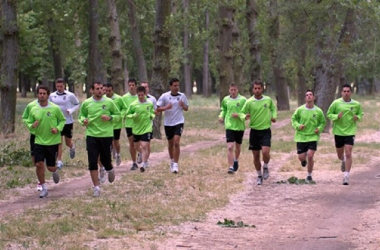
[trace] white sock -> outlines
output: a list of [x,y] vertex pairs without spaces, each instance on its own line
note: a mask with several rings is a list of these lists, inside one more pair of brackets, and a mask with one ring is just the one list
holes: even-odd
[[349,172],[345,171],[344,173],[344,177],[349,177]]
[[266,163],[264,163],[263,166],[263,168],[268,168],[268,164]]
[[94,189],[100,190],[100,186],[94,186]]
[[47,184],[45,183],[41,185],[42,187],[42,189],[47,190]]
[[120,154],[118,153],[116,153],[116,157],[120,157]]
[[308,176],[312,176],[312,173],[308,173]]
[[75,149],[75,144],[73,144],[71,148],[71,149]]
[[259,170],[258,172],[257,170],[257,175],[260,176],[262,176],[261,170]]

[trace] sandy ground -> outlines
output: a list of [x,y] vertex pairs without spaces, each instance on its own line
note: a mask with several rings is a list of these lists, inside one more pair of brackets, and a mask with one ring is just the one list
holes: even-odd
[[[256,175],[252,173],[237,172],[236,175],[245,175],[245,190],[231,197],[228,206],[210,212],[204,221],[184,223],[178,226],[159,228],[168,232],[169,236],[164,242],[154,242],[154,249],[328,249],[380,249],[380,215],[378,211],[380,203],[379,191],[380,175],[378,168],[380,156],[373,156],[366,167],[356,168],[350,177],[350,186],[342,186],[342,173],[338,171],[322,171],[314,172],[313,177],[316,181],[317,185],[301,185],[279,184],[275,182],[289,178],[288,173],[278,172],[282,162],[294,156],[293,154],[284,154],[279,158],[270,162],[270,178],[261,186],[255,186]],[[8,214],[21,211],[25,208],[42,206],[51,201],[72,195],[80,195],[87,192],[91,179],[87,176],[80,177],[83,181],[74,180],[56,185],[51,188],[52,194],[48,199],[36,199],[35,189],[25,190],[19,196],[6,201],[0,202],[0,218]],[[189,153],[225,142],[221,139],[187,146],[182,149],[182,153]],[[230,228],[218,226],[216,222],[225,220],[224,218],[245,223],[256,227]],[[356,140],[379,143],[380,136],[372,137],[358,135]],[[151,159],[158,162],[167,158],[167,152],[151,154]],[[117,177],[129,170],[129,165],[125,164],[117,170]],[[274,125],[274,129],[286,125],[290,121],[283,121]]]

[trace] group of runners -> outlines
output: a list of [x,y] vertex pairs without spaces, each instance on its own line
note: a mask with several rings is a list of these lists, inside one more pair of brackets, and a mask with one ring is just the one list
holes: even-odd
[[[255,80],[252,85],[253,96],[247,100],[244,96],[240,95],[237,85],[230,84],[229,91],[229,95],[224,98],[221,103],[221,111],[219,115],[219,122],[224,123],[226,131],[227,153],[228,165],[229,163],[228,173],[232,174],[238,170],[239,166],[238,160],[240,155],[242,142],[245,128],[245,121],[249,120],[250,133],[249,138],[249,148],[252,152],[254,165],[257,172],[257,185],[262,185],[263,181],[269,178],[269,168],[271,140],[271,124],[276,122],[277,115],[277,111],[273,101],[269,96],[263,95],[264,86],[260,80]],[[351,98],[352,87],[347,84],[342,87],[342,97],[333,101],[328,110],[326,115],[332,122],[332,133],[334,134],[335,146],[338,159],[341,160],[341,170],[343,173],[343,185],[349,185],[349,176],[352,164],[352,154],[357,126],[357,122],[361,120],[363,115],[363,111],[360,103]],[[315,100],[314,94],[312,90],[307,90],[305,94],[305,104],[297,108],[291,118],[291,122],[295,132],[294,139],[296,143],[298,158],[302,166],[307,168],[307,174],[306,181],[312,181],[312,173],[314,165],[314,155],[317,150],[317,145],[326,124],[325,116],[322,110],[314,104]],[[261,164],[261,154],[263,159],[263,164]]]
[[22,118],[30,133],[30,143],[32,159],[35,165],[38,182],[39,197],[44,198],[49,194],[45,178],[45,166],[52,174],[54,183],[58,183],[60,179],[59,171],[63,168],[62,155],[62,137],[69,148],[70,159],[75,157],[75,146],[72,140],[73,122],[74,124],[72,113],[80,107],[78,119],[80,124],[86,127],[86,147],[88,158],[88,167],[93,185],[93,196],[100,196],[100,183],[104,183],[107,173],[110,184],[115,180],[115,173],[112,161],[112,155],[118,167],[121,163],[120,152],[120,137],[122,128],[125,127],[129,145],[129,150],[132,161],[131,171],[139,169],[143,173],[148,167],[148,161],[150,153],[150,142],[153,130],[153,119],[158,112],[165,112],[164,124],[165,132],[168,142],[168,150],[170,158],[170,168],[172,173],[178,173],[179,169],[180,141],[184,125],[184,118],[183,111],[188,111],[188,102],[186,96],[179,91],[179,80],[175,78],[171,79],[169,83],[170,90],[162,95],[157,101],[149,92],[149,85],[145,82],[138,86],[136,79],[128,79],[129,92],[122,96],[114,94],[112,84],[104,84],[100,82],[94,82],[90,88],[92,96],[84,101],[81,105],[75,95],[65,89],[66,84],[62,78],[56,80],[56,91],[50,94],[49,88],[42,85],[37,86],[37,99],[28,104],[24,111]]

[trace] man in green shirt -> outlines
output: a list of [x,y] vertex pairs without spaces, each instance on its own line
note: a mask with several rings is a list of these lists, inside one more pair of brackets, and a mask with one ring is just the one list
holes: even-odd
[[[268,164],[270,160],[271,134],[271,123],[276,122],[277,114],[277,110],[272,100],[269,96],[262,95],[264,89],[263,84],[260,80],[254,80],[252,87],[252,91],[254,95],[248,99],[239,114],[240,120],[248,119],[250,120],[249,125],[251,129],[249,143],[249,150],[252,150],[254,163],[258,176],[257,181],[257,185],[262,185],[263,179],[269,178],[269,173]],[[260,150],[262,151],[263,161],[263,174],[261,170]]]
[[141,148],[142,164],[140,168],[141,173],[142,171],[143,173],[148,166],[149,152],[148,148],[152,137],[152,121],[155,116],[154,112],[153,103],[146,100],[146,92],[145,87],[141,86],[137,88],[137,92],[138,100],[131,103],[127,111],[126,116],[127,119],[131,119],[133,122],[132,127],[132,131],[134,140],[134,144],[135,148]]
[[342,97],[334,101],[330,106],[327,112],[327,116],[333,123],[333,131],[337,156],[342,162],[341,165],[341,171],[344,172],[343,185],[349,185],[349,174],[351,169],[352,163],[352,152],[357,126],[357,122],[361,120],[363,115],[363,111],[360,103],[352,99],[351,100],[352,89],[350,85],[347,84],[343,86],[341,93]]
[[[121,162],[120,153],[120,144],[119,139],[120,141],[121,130],[123,125],[122,123],[122,119],[121,119],[117,122],[113,122],[114,128],[114,133],[113,137],[112,150],[114,155],[114,159],[116,159],[116,166],[120,166]],[[114,101],[119,110],[121,111],[123,107],[123,102],[120,95],[114,93],[113,89],[113,85],[110,83],[103,85],[103,89],[104,88],[106,92],[106,96]]]
[[321,133],[325,127],[326,121],[322,110],[314,104],[315,99],[314,94],[311,90],[307,90],[305,94],[305,105],[298,107],[292,116],[291,121],[292,121],[292,125],[295,130],[295,135],[294,139],[297,144],[297,150],[298,158],[301,162],[301,164],[304,168],[307,164],[307,168],[308,174],[306,180],[308,181],[312,181],[312,172],[314,164],[314,160],[313,159]]
[[25,122],[31,134],[35,134],[34,147],[34,157],[37,177],[42,187],[39,196],[41,198],[46,197],[48,194],[47,184],[45,182],[45,161],[48,170],[53,173],[53,179],[56,184],[59,182],[60,178],[59,173],[59,169],[56,165],[56,158],[58,151],[58,146],[61,142],[60,132],[62,131],[66,121],[65,117],[59,107],[48,100],[50,93],[49,88],[40,84],[37,89],[38,104],[35,104],[30,110],[27,121]]
[[135,170],[139,168],[136,162],[137,161],[136,150],[134,146],[133,132],[132,131],[133,120],[129,118],[129,119],[125,117],[125,115],[131,103],[137,100],[136,87],[137,89],[137,82],[134,78],[130,78],[128,81],[129,92],[126,94],[122,96],[123,105],[123,109],[121,111],[122,117],[125,118],[125,126],[129,144],[129,150],[131,157],[132,161],[132,165],[131,170]]
[[[219,115],[219,122],[224,123],[226,131],[227,151],[227,156],[229,167],[228,173],[232,174],[238,170],[238,160],[240,155],[242,142],[245,128],[245,121],[240,119],[239,118],[239,113],[243,107],[246,101],[246,98],[238,93],[238,87],[233,83],[231,83],[229,89],[230,95],[226,96],[222,101],[221,106],[221,111]],[[235,149],[235,155],[234,152],[234,147]]]
[[93,82],[93,96],[84,101],[80,109],[79,122],[86,127],[86,146],[88,154],[89,169],[94,188],[94,196],[100,196],[100,182],[98,176],[98,157],[100,157],[101,164],[103,165],[108,173],[108,180],[111,184],[114,181],[115,177],[114,169],[111,162],[111,156],[110,149],[113,138],[113,121],[117,122],[120,118],[120,112],[113,101],[109,98],[103,96],[103,84],[99,82]]

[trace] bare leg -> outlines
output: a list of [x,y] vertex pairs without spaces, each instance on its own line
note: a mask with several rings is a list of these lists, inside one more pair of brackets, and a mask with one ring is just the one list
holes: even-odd
[[264,164],[268,164],[270,160],[270,147],[264,146],[262,146],[262,150],[263,160]]
[[230,167],[233,166],[234,156],[233,152],[234,148],[234,142],[231,142],[227,143],[227,155],[228,163]]
[[350,172],[352,165],[352,152],[353,146],[351,145],[345,145],[344,148],[345,153],[346,157],[345,170],[346,172]]
[[261,171],[261,167],[260,152],[259,150],[252,150],[253,156],[253,161],[256,171]]
[[180,139],[181,137],[177,135],[175,135],[173,139],[173,154],[174,162],[178,163],[180,154]]
[[131,157],[132,161],[135,162],[136,162],[136,150],[134,145],[133,136],[129,136],[128,138],[129,144],[129,150]]

